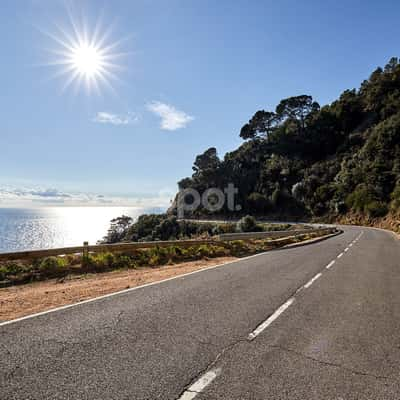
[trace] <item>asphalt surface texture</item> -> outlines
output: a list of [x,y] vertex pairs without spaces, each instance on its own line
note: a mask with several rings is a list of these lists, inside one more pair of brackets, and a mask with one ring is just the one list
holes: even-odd
[[387,400],[400,398],[400,242],[392,233],[368,228],[343,227],[343,234],[306,246],[272,251],[193,274],[57,311],[0,326],[0,399],[131,399],[135,400],[170,399],[225,399],[233,400],[284,399]]

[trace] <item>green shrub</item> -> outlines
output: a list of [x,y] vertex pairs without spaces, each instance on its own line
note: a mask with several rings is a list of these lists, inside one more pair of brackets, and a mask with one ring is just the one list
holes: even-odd
[[1,281],[5,280],[8,276],[8,271],[6,267],[4,266],[0,266],[0,281]]
[[[109,252],[105,252],[107,253],[90,254],[83,260],[82,265],[85,268],[99,272],[107,271],[112,269],[131,268],[136,268],[140,264],[139,260],[140,260],[141,253],[135,253],[135,255],[119,254],[114,254]],[[146,259],[145,264],[147,261],[147,257]]]
[[28,264],[26,264],[19,262],[7,262],[5,263],[0,265],[0,281],[5,280],[12,276],[17,276],[23,273],[26,273],[32,271],[32,266]]
[[208,245],[204,244],[206,245],[200,245],[195,251],[196,258],[197,257],[201,258],[205,257],[209,257],[213,252],[212,246]]
[[213,246],[213,256],[216,257],[221,257],[228,256],[230,253],[228,249],[222,246]]
[[378,200],[373,188],[364,184],[360,184],[346,199],[346,205],[353,210],[359,212],[366,214],[371,217],[382,217],[386,215],[388,211],[387,205],[383,202]]
[[357,187],[351,194],[347,196],[346,201],[347,206],[355,211],[362,212],[366,212],[365,208],[369,204],[377,200],[376,199],[372,189],[366,185],[362,184],[357,186]]
[[400,209],[400,181],[395,187],[391,195],[391,209],[396,212],[397,211]]
[[67,265],[67,260],[63,258],[59,257],[46,257],[40,261],[39,268],[39,270],[41,273],[52,275],[59,273],[63,271]]
[[106,253],[100,253],[93,256],[92,257],[93,264],[98,268],[101,269],[106,269],[110,268],[114,266],[116,260],[116,256],[113,254],[108,252]]
[[219,234],[232,233],[236,232],[236,224],[234,223],[220,223],[219,225],[218,223],[214,230],[214,234]]
[[261,230],[261,229],[257,224],[255,218],[249,215],[247,215],[238,221],[237,225],[237,229],[241,232],[253,232]]
[[388,212],[388,208],[386,204],[382,202],[374,201],[372,201],[365,206],[364,211],[371,217],[372,217],[376,218],[385,216]]
[[248,245],[243,241],[241,240],[235,240],[237,241],[233,241],[228,244],[228,248],[232,256],[241,256],[247,254],[249,251]]

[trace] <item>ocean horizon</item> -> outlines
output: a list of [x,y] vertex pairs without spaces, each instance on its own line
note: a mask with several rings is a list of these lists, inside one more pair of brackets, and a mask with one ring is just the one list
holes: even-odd
[[164,208],[120,207],[107,207],[101,206],[90,207],[86,206],[78,207],[53,207],[23,208],[0,208],[0,253],[16,251],[44,249],[82,245],[85,240],[94,245],[105,236],[110,225],[111,219],[127,214],[135,220],[140,215],[146,213],[161,213]]

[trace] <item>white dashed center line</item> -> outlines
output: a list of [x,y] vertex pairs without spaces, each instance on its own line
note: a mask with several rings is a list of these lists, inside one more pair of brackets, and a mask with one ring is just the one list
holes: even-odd
[[332,260],[326,267],[326,269],[329,269],[334,265],[335,261],[336,260]]
[[[248,336],[247,340],[252,341],[259,335],[267,328],[283,313],[294,303],[296,295],[303,289],[307,289],[318,279],[322,276],[322,272],[318,273],[303,286],[296,290],[295,295],[288,300],[283,304],[270,316],[263,322],[252,332]],[[208,371],[204,374],[181,395],[178,400],[192,400],[204,390],[221,372],[221,368]],[[362,231],[344,250],[344,251],[337,256],[338,260],[359,240],[363,233]],[[332,260],[324,269],[330,269],[335,264],[335,260]]]
[[[322,276],[322,272],[317,274],[309,281],[303,286],[296,290],[295,295],[288,300],[282,305],[268,318],[262,323],[252,332],[248,336],[248,340],[253,340],[259,335],[273,322],[288,308],[292,305],[295,300],[295,296],[303,289],[307,289],[318,279]],[[344,251],[340,253],[337,257],[339,260],[360,238],[364,232],[361,232],[344,250]],[[324,268],[329,269],[335,264],[335,260],[333,260]]]
[[277,309],[272,315],[256,328],[253,332],[249,334],[248,339],[250,341],[254,339],[261,333],[275,320],[293,303],[295,299],[292,297],[286,302]]
[[322,273],[319,273],[317,274],[309,281],[304,285],[304,289],[305,287],[306,289],[310,287],[316,280],[322,276]]
[[206,388],[221,372],[220,368],[216,369],[214,369],[207,372],[203,375],[184,392],[179,398],[179,400],[192,400]]

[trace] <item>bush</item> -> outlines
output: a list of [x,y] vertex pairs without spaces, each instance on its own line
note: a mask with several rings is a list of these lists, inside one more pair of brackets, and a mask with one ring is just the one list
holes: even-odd
[[237,225],[237,229],[241,232],[253,232],[263,230],[257,224],[255,218],[249,215],[247,215],[238,221]]
[[388,206],[383,202],[378,200],[376,195],[371,187],[364,184],[361,184],[357,186],[356,190],[349,195],[346,199],[346,205],[355,211],[363,213],[373,218],[385,216],[388,212]]
[[114,269],[127,268],[136,268],[137,265],[134,260],[133,257],[125,254],[114,254],[109,252],[105,252],[107,253],[90,254],[86,257],[82,259],[82,264],[83,268],[97,272],[102,272]]
[[382,202],[374,201],[372,201],[365,206],[364,211],[371,217],[372,217],[376,218],[385,216],[388,212],[388,208],[386,204]]
[[95,265],[101,269],[106,269],[112,267],[115,263],[115,255],[109,252],[105,253],[103,253],[97,254],[92,257],[92,259]]
[[236,240],[236,241],[229,242],[228,246],[231,255],[234,256],[239,257],[245,255],[249,253],[249,249],[247,245],[244,241],[240,240]]
[[1,265],[0,266],[0,281],[8,279],[11,276],[18,276],[19,274],[28,272],[32,270],[32,266],[18,262],[7,262]]
[[46,275],[54,275],[60,273],[67,266],[67,262],[64,258],[56,257],[47,257],[42,260],[41,261],[39,265],[39,271],[45,274]]
[[219,223],[213,230],[213,234],[217,235],[222,234],[229,233],[233,233],[237,231],[237,225],[234,223]]
[[366,212],[365,208],[369,204],[376,201],[373,191],[367,186],[363,184],[357,186],[357,187],[351,194],[347,196],[346,201],[347,206],[355,211],[362,212]]
[[400,181],[396,186],[394,190],[391,195],[391,209],[396,212],[396,211],[400,209]]

